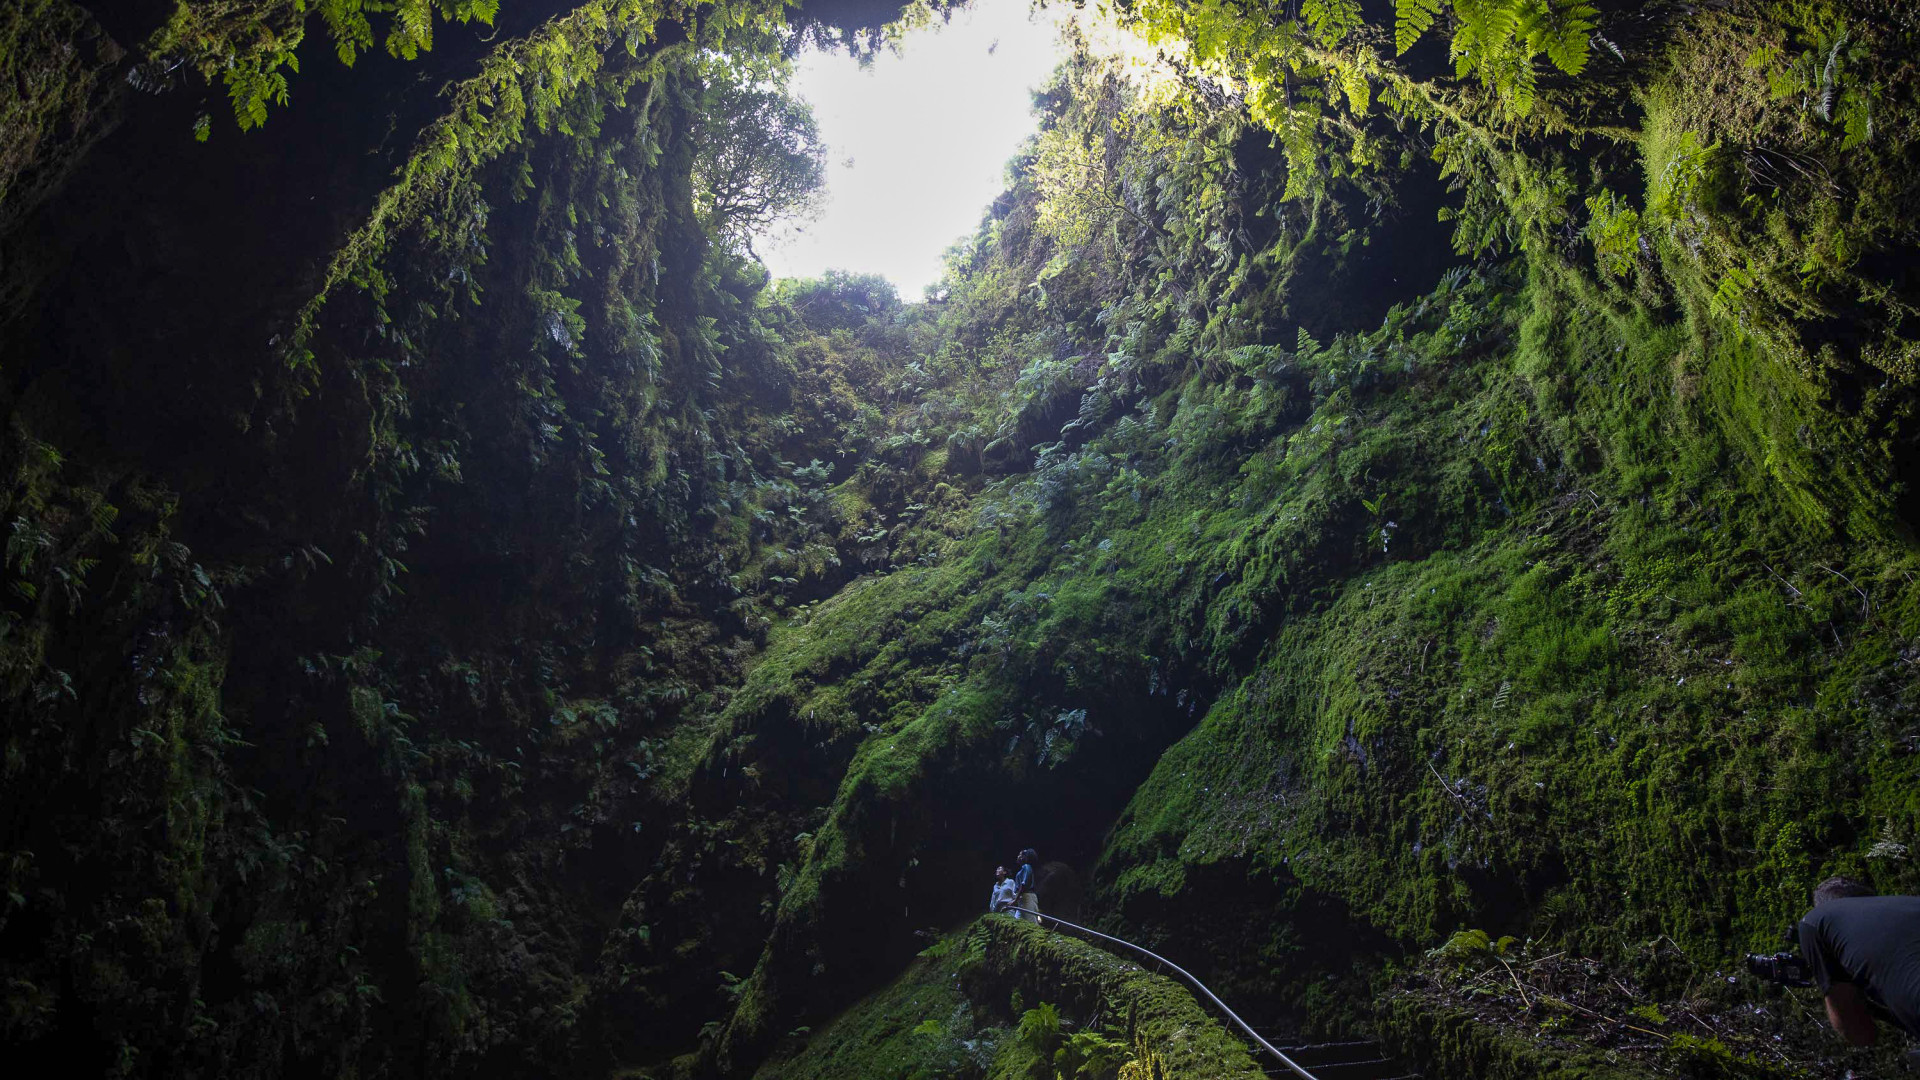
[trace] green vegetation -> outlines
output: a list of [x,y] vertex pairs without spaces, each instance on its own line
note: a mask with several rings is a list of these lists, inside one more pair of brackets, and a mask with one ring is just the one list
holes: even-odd
[[[0,25],[3,74],[27,91],[0,113],[0,228],[11,252],[0,320],[5,597],[0,603],[6,1038],[102,1075],[459,1072],[1158,1080],[1253,1075],[1247,1053],[1174,984],[1082,944],[978,913],[990,862],[1021,845],[1078,866],[1090,920],[1174,954],[1222,993],[1306,1034],[1375,1034],[1463,1076],[1812,1069],[1679,1022],[1744,949],[1770,947],[1818,879],[1844,871],[1892,892],[1920,890],[1915,459],[1913,29],[1860,5],[1746,2],[1701,9],[1407,0],[1381,25],[1348,0],[1275,8],[1138,0],[1118,13],[1173,57],[1151,78],[1081,46],[1037,100],[1043,127],[926,304],[858,275],[769,283],[751,242],[815,199],[823,149],[786,81],[795,34],[872,43],[873,19],[830,31],[772,5],[617,2],[573,6],[451,68],[425,116],[412,92],[418,64],[438,21],[492,23],[492,5],[190,5],[125,58],[79,8],[42,3]],[[1606,965],[1639,988],[1602,1017],[1648,1040],[1640,1059],[1586,1041],[1570,996],[1535,999],[1512,967],[1559,953]],[[322,124],[278,103],[315,10],[365,99]],[[223,84],[249,141],[155,135],[196,108],[152,79],[157,65]]]
[[0,102],[0,228],[12,226],[23,213],[63,181],[77,156],[98,136],[100,116],[114,96],[113,84],[106,76],[109,66],[120,59],[124,50],[104,34],[93,18],[82,8],[62,0],[27,0],[0,11],[0,82],[10,90]]
[[[238,128],[243,132],[266,124],[270,106],[288,104],[289,74],[299,72],[298,51],[317,12],[340,63],[352,68],[360,54],[378,45],[392,57],[413,60],[432,48],[435,22],[493,24],[500,0],[395,0],[391,3],[355,0],[230,0],[216,4],[177,0],[168,19],[143,46],[148,59],[145,78],[150,83],[167,78],[184,65],[210,85],[217,80],[226,92]],[[194,136],[204,141],[211,131],[210,117],[203,113],[195,123]],[[380,17],[387,32],[378,36],[373,18]]]
[[[930,946],[891,986],[861,1001],[801,1044],[798,1039],[755,1073],[757,1080],[810,1080],[852,1076],[896,1078],[969,1077],[984,1080],[1154,1080],[1176,1076],[1251,1077],[1261,1075],[1244,1049],[1175,982],[1117,959],[1092,946],[1001,917],[986,917]],[[1043,1000],[1027,1009],[1037,992],[1053,996],[1061,1005]]]

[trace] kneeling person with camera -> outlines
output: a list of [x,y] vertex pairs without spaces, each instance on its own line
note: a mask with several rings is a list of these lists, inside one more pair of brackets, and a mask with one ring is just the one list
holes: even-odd
[[1854,1046],[1873,1044],[1877,1027],[1868,1004],[1878,1006],[1911,1035],[1920,1036],[1920,896],[1878,896],[1858,881],[1837,877],[1818,885],[1813,893],[1814,907],[1795,928],[1808,980],[1823,992],[1830,1025]]

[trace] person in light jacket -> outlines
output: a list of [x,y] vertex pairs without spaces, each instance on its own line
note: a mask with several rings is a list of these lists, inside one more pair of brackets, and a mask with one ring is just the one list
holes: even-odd
[[1005,912],[1012,908],[1017,898],[1017,892],[1015,884],[1008,876],[1004,866],[998,866],[995,871],[995,880],[990,897],[989,912]]

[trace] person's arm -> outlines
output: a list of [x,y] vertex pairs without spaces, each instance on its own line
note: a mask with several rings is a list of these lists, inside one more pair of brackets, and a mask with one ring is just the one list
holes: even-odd
[[1838,960],[1831,938],[1830,926],[1835,908],[1811,911],[1799,924],[1797,936],[1812,984],[1823,993],[1830,1026],[1852,1046],[1870,1046],[1876,1038],[1875,1022],[1868,1010],[1863,992]]
[[1871,1046],[1876,1040],[1876,1024],[1866,1006],[1864,996],[1854,983],[1834,982],[1824,997],[1829,1021],[1833,1029],[1854,1046]]

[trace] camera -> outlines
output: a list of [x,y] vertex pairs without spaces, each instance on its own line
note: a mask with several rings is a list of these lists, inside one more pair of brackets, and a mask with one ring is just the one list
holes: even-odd
[[1784,951],[1772,954],[1747,954],[1745,959],[1749,972],[1759,978],[1771,981],[1783,986],[1804,987],[1813,985],[1805,961],[1797,952]]
[[1789,925],[1784,938],[1790,949],[1772,954],[1746,954],[1745,961],[1749,972],[1756,977],[1789,987],[1805,987],[1813,985],[1808,966],[1798,950],[1799,926],[1795,923]]

